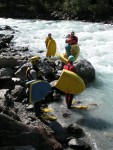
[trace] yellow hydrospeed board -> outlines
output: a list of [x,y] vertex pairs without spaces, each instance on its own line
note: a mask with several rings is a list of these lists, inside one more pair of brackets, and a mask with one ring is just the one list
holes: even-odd
[[63,71],[60,77],[57,81],[54,86],[60,90],[66,93],[71,94],[78,94],[84,91],[85,87],[85,84],[81,77],[76,74],[76,73],[63,69]]
[[[75,61],[76,61],[80,53],[80,49],[78,45],[72,45],[71,48],[71,54],[75,57]],[[68,59],[65,54],[61,54],[57,53],[58,58],[65,64],[69,63],[68,62]]]
[[47,46],[47,50],[46,57],[53,56],[55,56],[56,50],[56,44],[55,40],[50,40]]

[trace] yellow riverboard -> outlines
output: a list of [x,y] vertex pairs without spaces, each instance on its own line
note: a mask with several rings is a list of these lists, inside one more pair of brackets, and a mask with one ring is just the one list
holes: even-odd
[[50,40],[47,46],[47,50],[46,57],[53,56],[55,56],[56,50],[56,44],[55,40]]
[[82,78],[75,73],[67,70],[63,69],[63,71],[60,77],[57,81],[54,86],[60,90],[66,93],[71,94],[78,94],[84,91],[85,87],[84,80],[83,82]]
[[43,100],[43,98],[44,98],[50,93],[51,89],[51,87],[49,83],[45,81],[37,80],[35,81],[30,83],[29,92],[29,102],[32,103],[33,103]]
[[[80,53],[80,49],[78,45],[72,45],[71,48],[71,53],[75,58],[75,62],[78,57]],[[69,63],[68,62],[68,57],[67,59],[66,54],[61,54],[57,53],[58,58],[65,64]]]
[[57,54],[58,58],[65,64],[69,63],[68,62],[68,60],[65,56],[65,54]]
[[75,61],[77,59],[80,53],[80,49],[79,46],[74,44],[74,45],[71,46],[71,54],[75,57]]

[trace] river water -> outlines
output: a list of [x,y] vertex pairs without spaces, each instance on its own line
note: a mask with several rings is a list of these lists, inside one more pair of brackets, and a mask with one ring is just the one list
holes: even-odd
[[[27,46],[32,54],[38,54],[39,51],[44,51],[39,55],[44,57],[46,53],[46,49],[44,41],[48,33],[52,33],[53,38],[56,40],[57,46],[57,52],[62,53],[66,50],[64,49],[65,45],[65,39],[66,35],[70,33],[71,31],[75,31],[76,36],[78,36],[80,49],[80,55],[78,59],[86,58],[92,64],[95,69],[96,73],[96,77],[95,81],[86,87],[85,91],[75,97],[79,100],[85,104],[97,104],[97,106],[90,105],[89,110],[80,110],[76,111],[71,119],[64,120],[64,124],[74,123],[77,119],[77,123],[81,125],[86,131],[91,133],[91,135],[96,142],[97,146],[96,149],[103,150],[113,150],[113,26],[109,24],[95,23],[84,22],[78,21],[57,21],[35,20],[20,20],[8,19],[0,18],[0,26],[8,25],[13,28],[15,32],[13,41],[16,46]],[[64,107],[62,104],[60,108]]]

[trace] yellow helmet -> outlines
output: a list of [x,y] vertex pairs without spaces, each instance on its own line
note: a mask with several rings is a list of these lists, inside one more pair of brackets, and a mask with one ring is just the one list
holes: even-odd
[[35,66],[35,63],[36,65],[39,59],[39,57],[38,56],[34,56],[30,58],[32,59],[30,60],[32,64],[33,63]]

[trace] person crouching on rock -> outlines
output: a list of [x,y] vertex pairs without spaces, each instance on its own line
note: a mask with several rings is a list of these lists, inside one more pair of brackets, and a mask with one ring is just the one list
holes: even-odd
[[[27,68],[26,73],[27,78],[29,82],[26,83],[28,83],[27,86],[28,86],[27,91],[28,96],[29,94],[29,87],[31,82],[38,80],[43,80],[43,77],[38,67],[37,66],[37,65],[39,61],[40,57],[36,56],[33,57],[32,56],[30,62],[31,60],[31,66]],[[41,111],[41,109],[42,101],[38,101],[40,102],[35,102],[34,105],[34,110],[36,114],[36,115],[40,115]]]
[[45,40],[46,48],[47,48],[49,41],[53,39],[51,33],[49,33]]

